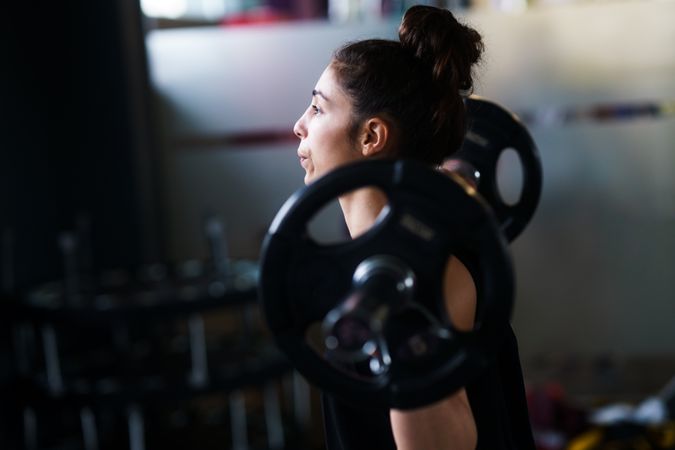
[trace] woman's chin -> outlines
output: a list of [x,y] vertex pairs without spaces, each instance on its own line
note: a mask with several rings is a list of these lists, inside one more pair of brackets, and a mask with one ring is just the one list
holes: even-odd
[[314,170],[306,170],[306,175],[305,173],[304,181],[305,185],[308,185],[312,183],[322,176]]

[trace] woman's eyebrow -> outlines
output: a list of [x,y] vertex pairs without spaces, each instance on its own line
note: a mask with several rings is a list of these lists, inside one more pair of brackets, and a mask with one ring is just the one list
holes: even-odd
[[325,101],[329,101],[329,99],[319,90],[315,89],[313,90],[312,91],[312,96],[318,96],[322,97]]

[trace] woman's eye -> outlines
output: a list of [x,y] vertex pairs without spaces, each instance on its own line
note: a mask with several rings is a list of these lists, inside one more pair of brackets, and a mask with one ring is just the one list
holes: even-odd
[[322,112],[320,108],[316,105],[312,104],[311,107],[314,113],[314,114],[318,114]]

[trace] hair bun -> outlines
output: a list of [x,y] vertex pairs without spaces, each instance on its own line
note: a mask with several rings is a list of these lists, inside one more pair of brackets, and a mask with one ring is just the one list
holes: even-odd
[[406,11],[399,28],[399,39],[403,47],[409,50],[418,58],[431,67],[433,77],[435,81],[456,92],[471,90],[473,86],[472,67],[480,60],[483,50],[483,43],[480,34],[474,29],[459,22],[449,10],[421,5],[411,7]]

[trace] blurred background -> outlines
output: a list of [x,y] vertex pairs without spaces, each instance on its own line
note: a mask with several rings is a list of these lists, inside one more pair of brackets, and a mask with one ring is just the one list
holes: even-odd
[[[304,183],[292,127],[309,102],[312,88],[336,47],[349,40],[375,37],[394,39],[403,12],[414,3],[403,0],[127,0],[109,2],[15,2],[3,8],[0,158],[0,271],[2,294],[0,308],[0,448],[234,448],[322,448],[323,432],[316,393],[273,348],[261,318],[256,295],[257,264],[264,235],[281,204]],[[499,103],[522,118],[538,146],[544,169],[543,193],[535,218],[511,247],[518,279],[513,325],[518,336],[533,425],[540,449],[563,448],[589,426],[589,418],[600,406],[621,404],[628,409],[659,393],[667,397],[667,383],[675,374],[675,54],[675,2],[667,0],[440,0],[431,4],[449,9],[483,34],[487,52],[477,72],[476,93]],[[316,224],[326,236],[343,232],[338,211],[331,211]],[[518,184],[518,167],[500,167],[505,186]]]

